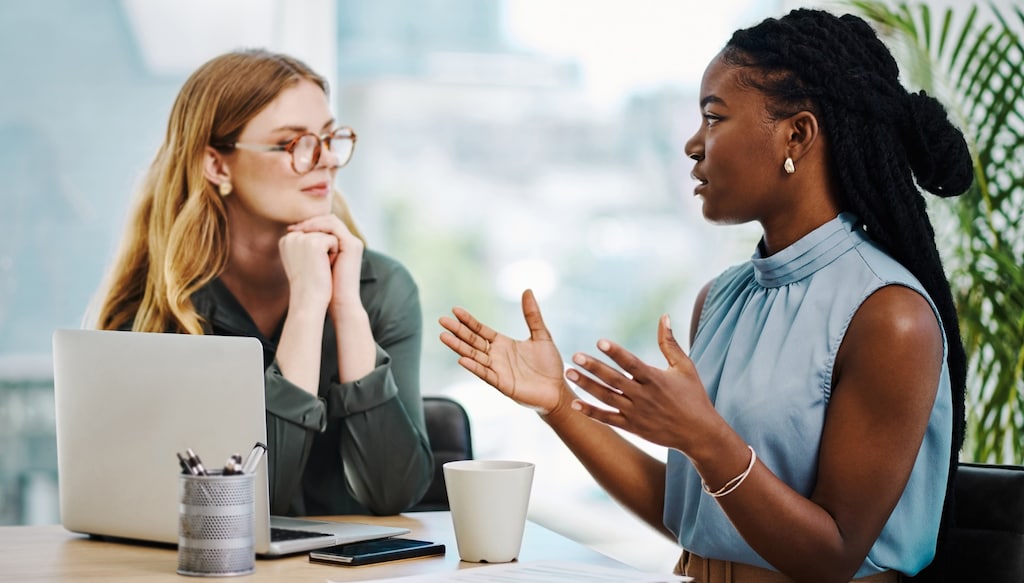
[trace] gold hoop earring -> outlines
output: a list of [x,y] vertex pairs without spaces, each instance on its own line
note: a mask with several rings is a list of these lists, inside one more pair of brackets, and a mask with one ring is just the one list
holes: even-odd
[[233,188],[231,183],[227,180],[220,182],[218,187],[218,191],[221,197],[225,197],[231,194]]
[[793,161],[791,157],[787,157],[785,161],[783,166],[786,173],[792,175],[795,171],[795,166]]

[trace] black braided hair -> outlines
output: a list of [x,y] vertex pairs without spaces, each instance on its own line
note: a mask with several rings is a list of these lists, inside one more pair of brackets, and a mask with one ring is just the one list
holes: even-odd
[[952,487],[965,428],[964,392],[966,381],[966,361],[954,301],[941,261],[924,200],[916,185],[941,197],[960,195],[970,187],[973,179],[972,160],[962,132],[951,124],[942,105],[924,92],[910,93],[900,84],[897,64],[888,49],[864,20],[852,15],[837,16],[820,10],[798,9],[778,19],[770,18],[751,28],[736,31],[721,55],[725,63],[748,69],[740,81],[768,96],[770,115],[779,120],[804,110],[814,113],[830,144],[830,163],[839,188],[840,206],[860,217],[870,237],[917,277],[936,305],[946,334],[954,417],[949,479],[942,522],[944,531],[949,521]]

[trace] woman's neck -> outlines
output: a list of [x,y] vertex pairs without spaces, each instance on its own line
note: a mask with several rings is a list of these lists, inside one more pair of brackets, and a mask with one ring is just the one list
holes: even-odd
[[794,243],[815,229],[835,218],[842,210],[837,201],[836,190],[823,178],[819,180],[805,180],[797,184],[786,200],[791,202],[779,207],[776,212],[760,220],[764,232],[762,253],[766,256],[772,255]]
[[270,233],[260,236],[238,236],[232,232],[228,262],[220,277],[222,281],[248,313],[265,337],[270,338],[278,328],[287,311],[289,296],[289,283],[281,260],[278,244],[281,235]]

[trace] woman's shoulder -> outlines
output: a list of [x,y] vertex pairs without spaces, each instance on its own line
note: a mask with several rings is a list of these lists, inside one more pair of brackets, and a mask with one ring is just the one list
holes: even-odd
[[399,260],[394,257],[380,251],[366,247],[363,252],[362,277],[364,281],[368,279],[396,279],[406,280],[413,284],[412,276],[408,268]]
[[364,306],[370,316],[375,338],[384,333],[376,328],[387,323],[399,322],[401,326],[412,325],[421,322],[419,292],[418,287],[411,273],[401,261],[385,253],[364,248],[361,278],[361,294]]
[[361,280],[361,294],[368,310],[372,306],[382,309],[389,307],[404,306],[418,303],[419,289],[411,272],[401,261],[385,253],[367,248],[363,253]]
[[924,293],[924,288],[916,276],[905,266],[893,257],[871,238],[864,236],[859,244],[855,246],[856,253],[853,257],[863,265],[878,281],[878,285],[902,284]]

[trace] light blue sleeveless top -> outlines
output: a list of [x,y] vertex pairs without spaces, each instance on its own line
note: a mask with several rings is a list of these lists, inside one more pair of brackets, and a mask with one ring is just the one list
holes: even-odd
[[[852,317],[866,298],[882,286],[897,284],[916,290],[936,308],[915,277],[868,238],[853,216],[845,212],[769,258],[756,253],[750,262],[728,269],[714,281],[701,311],[698,330],[690,354],[717,412],[756,450],[759,459],[784,482],[806,497],[814,488],[821,435],[829,402],[836,355]],[[933,559],[948,474],[952,427],[951,397],[944,336],[944,359],[938,390],[924,440],[905,491],[857,574],[858,578],[889,569],[913,575]],[[683,547],[701,556],[773,568],[745,542],[714,499],[702,492],[700,477],[682,453],[671,449],[668,455],[664,522]]]

